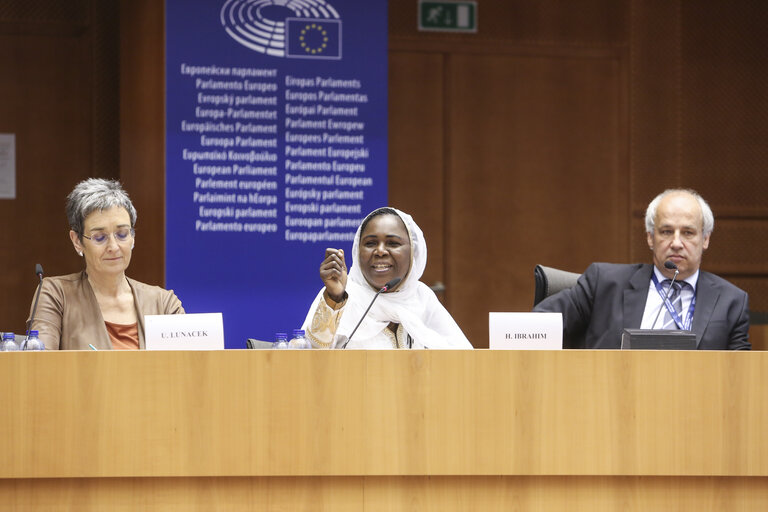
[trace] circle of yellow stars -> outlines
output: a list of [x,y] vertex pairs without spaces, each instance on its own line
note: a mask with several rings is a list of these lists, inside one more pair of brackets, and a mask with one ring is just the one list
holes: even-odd
[[[307,25],[301,30],[299,39],[301,42],[301,46],[305,52],[313,54],[322,53],[322,51],[326,49],[328,44],[328,34],[326,30],[320,26],[314,23]],[[306,40],[306,35],[311,31],[318,32],[322,38],[322,43],[320,46],[310,47]]]

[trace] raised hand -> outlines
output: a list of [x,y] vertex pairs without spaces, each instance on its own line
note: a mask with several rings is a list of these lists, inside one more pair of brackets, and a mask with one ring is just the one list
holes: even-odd
[[344,257],[344,251],[340,249],[326,248],[325,257],[320,267],[320,276],[324,284],[329,297],[335,302],[339,302],[343,301],[347,280],[347,268]]

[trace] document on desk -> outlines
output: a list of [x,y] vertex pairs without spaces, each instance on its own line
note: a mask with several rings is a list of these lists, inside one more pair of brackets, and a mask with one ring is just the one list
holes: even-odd
[[561,350],[563,345],[562,313],[514,312],[489,312],[489,349],[526,350]]
[[163,315],[145,315],[145,350],[224,350],[223,318],[222,313],[202,313],[200,314]]

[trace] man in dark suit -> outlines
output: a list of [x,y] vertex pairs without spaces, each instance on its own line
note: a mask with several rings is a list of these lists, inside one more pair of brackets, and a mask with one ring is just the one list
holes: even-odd
[[[560,292],[540,302],[533,311],[563,313],[565,348],[619,349],[623,328],[644,328],[685,329],[696,333],[698,349],[729,350],[749,350],[751,346],[748,340],[749,316],[747,293],[716,275],[700,270],[702,255],[709,244],[714,225],[714,217],[707,203],[696,192],[672,188],[657,196],[647,207],[645,220],[648,245],[653,254],[653,264],[622,264],[594,263],[585,271],[574,287]],[[674,273],[674,265],[679,271],[677,279],[671,284]],[[670,285],[673,289],[665,302]]]

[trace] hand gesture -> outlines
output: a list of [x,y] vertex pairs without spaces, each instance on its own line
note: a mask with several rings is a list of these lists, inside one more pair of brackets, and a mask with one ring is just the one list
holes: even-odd
[[335,302],[339,302],[343,301],[347,280],[347,268],[344,257],[344,251],[340,249],[327,248],[325,254],[325,258],[320,267],[320,276],[324,284],[329,297]]

